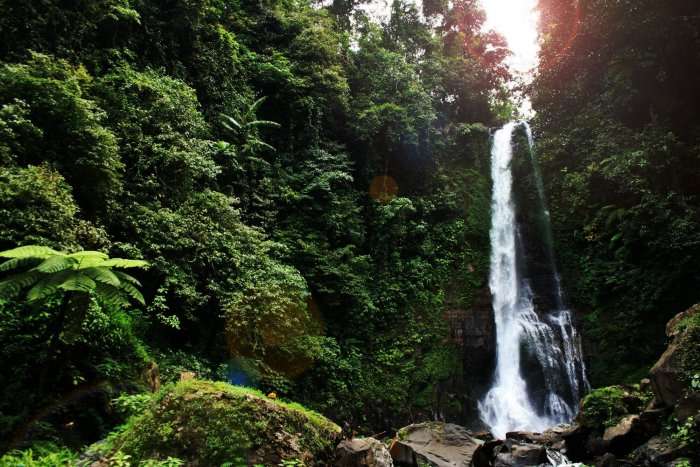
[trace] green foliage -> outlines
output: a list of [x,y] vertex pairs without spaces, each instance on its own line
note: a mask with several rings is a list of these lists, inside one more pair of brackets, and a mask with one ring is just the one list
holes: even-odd
[[644,367],[650,366],[664,347],[664,325],[673,315],[699,301],[697,263],[700,259],[697,180],[700,173],[699,129],[695,112],[698,93],[691,76],[700,69],[695,19],[700,12],[697,4],[662,5],[651,1],[624,0],[617,2],[593,1],[575,7],[573,2],[541,1],[543,20],[542,66],[534,85],[533,104],[537,112],[538,152],[547,186],[557,249],[563,268],[565,284],[575,307],[590,312],[582,332],[599,346],[591,368],[592,381],[598,385],[635,377]]
[[21,451],[12,451],[0,457],[0,467],[69,467],[75,465],[79,455],[66,448],[59,448],[55,446],[42,446],[37,449],[29,449]]
[[8,248],[21,242],[45,244],[60,248],[75,248],[78,234],[78,223],[75,218],[78,209],[72,198],[70,186],[59,173],[45,165],[24,168],[12,167],[0,167],[0,217],[6,220],[0,236],[0,244]]
[[112,401],[115,408],[123,414],[126,418],[143,413],[147,408],[153,399],[153,395],[150,393],[138,393],[136,394],[122,394]]
[[588,394],[582,401],[582,409],[580,417],[584,425],[591,427],[608,427],[613,426],[628,412],[623,402],[625,397],[625,392],[624,388],[617,386],[603,388],[597,389]]
[[20,114],[34,130],[14,131],[8,158],[20,165],[51,163],[72,186],[76,199],[89,215],[99,210],[103,212],[120,190],[123,165],[117,153],[117,142],[114,134],[103,126],[104,113],[84,94],[92,79],[83,66],[74,67],[66,61],[40,54],[33,54],[27,62],[20,64],[3,64],[0,73],[0,105],[5,109],[13,106],[22,110]]
[[145,306],[145,300],[138,289],[141,285],[137,279],[121,271],[112,271],[112,268],[143,268],[149,266],[147,261],[112,258],[103,253],[95,251],[81,251],[69,254],[56,251],[47,247],[35,245],[28,245],[0,252],[0,258],[9,258],[0,265],[0,271],[5,272],[24,267],[30,268],[0,281],[0,296],[11,298],[19,294],[22,289],[29,289],[26,296],[28,302],[44,301],[58,293],[72,292],[94,294],[98,301],[110,306],[128,306],[130,298]]
[[[341,429],[321,416],[297,404],[269,400],[260,392],[245,388],[219,383],[192,380],[164,388],[145,412],[130,419],[125,428],[112,440],[113,446],[135,462],[158,457],[175,456],[188,462],[197,461],[216,466],[242,456],[269,465],[285,460],[291,461],[302,457],[309,462],[319,462],[332,452]],[[292,438],[286,441],[275,435],[284,432]]]
[[593,429],[601,431],[608,427],[616,425],[625,415],[639,413],[651,399],[652,395],[641,393],[638,387],[611,386],[593,390],[581,401],[581,411],[578,419],[583,425]]
[[[488,263],[489,186],[487,161],[488,129],[503,111],[503,40],[483,30],[484,14],[467,0],[431,7],[444,15],[423,19],[409,2],[395,2],[389,24],[374,24],[353,4],[320,7],[309,1],[243,2],[215,0],[142,1],[138,0],[30,0],[6,4],[0,26],[0,248],[39,244],[61,251],[96,250],[116,257],[141,258],[152,266],[138,274],[141,287],[118,270],[133,263],[91,256],[94,266],[82,268],[84,257],[61,254],[21,269],[37,268],[24,279],[55,279],[31,293],[32,302],[0,301],[1,366],[12,369],[0,403],[0,439],[23,446],[35,439],[57,439],[76,447],[103,435],[120,420],[112,399],[144,390],[142,369],[156,360],[164,381],[175,381],[184,370],[212,379],[231,378],[235,368],[258,387],[294,398],[356,426],[377,432],[418,415],[443,412],[444,391],[458,395],[459,356],[444,318],[446,308],[467,309],[484,290]],[[398,192],[370,198],[372,180],[383,175],[396,181]],[[134,287],[149,299],[144,313],[131,307],[141,300]],[[112,462],[134,462],[117,449]],[[139,411],[139,397],[120,401]]]
[[693,417],[689,417],[684,421],[677,424],[677,429],[672,435],[672,439],[683,445],[693,446],[698,444],[698,428]]

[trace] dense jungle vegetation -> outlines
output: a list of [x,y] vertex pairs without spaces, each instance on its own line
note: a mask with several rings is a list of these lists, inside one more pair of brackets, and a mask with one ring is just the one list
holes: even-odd
[[[465,378],[445,315],[449,308],[469,309],[488,286],[490,209],[489,130],[516,116],[503,38],[483,28],[485,17],[477,0],[393,1],[385,24],[370,19],[357,0],[83,0],[0,0],[0,311],[0,452],[27,447],[69,462],[82,447],[103,438],[138,407],[138,397],[191,372],[204,379],[246,385],[305,405],[352,431],[377,433],[463,409],[443,388]],[[571,305],[583,315],[582,330],[593,386],[639,380],[663,349],[665,321],[700,299],[700,88],[700,3],[682,0],[541,0],[541,66],[527,92],[533,97],[537,151],[548,195],[557,254]]]
[[[1,2],[0,35],[0,250],[36,244],[53,250],[17,250],[6,257],[0,325],[3,383],[0,389],[0,435],[4,449],[46,441],[75,448],[101,437],[123,418],[111,401],[119,395],[148,390],[145,377],[157,370],[163,383],[179,379],[181,370],[194,371],[201,377],[247,384],[303,403],[357,429],[381,430],[438,409],[438,386],[459,371],[443,317],[447,299],[466,307],[487,275],[489,214],[488,131],[509,108],[504,87],[509,75],[502,61],[507,52],[500,36],[482,31],[484,16],[474,0],[426,3],[423,12],[402,0],[392,3],[390,21],[384,26],[372,21],[350,2],[337,1],[325,8],[304,0],[162,0],[7,1]],[[144,297],[143,304],[101,289],[126,264],[109,260],[99,272],[83,272],[82,249],[145,262],[129,274]],[[46,277],[11,276],[39,264]],[[93,252],[91,262],[106,259]]]
[[564,268],[566,287],[576,308],[587,313],[582,331],[587,342],[592,381],[597,385],[639,380],[654,362],[663,346],[665,321],[700,300],[698,262],[700,258],[700,120],[697,116],[700,94],[696,80],[700,70],[700,3],[687,1],[605,0],[579,1],[541,0],[542,42],[539,70],[532,90],[533,104],[537,111],[538,151],[549,196],[559,258]]

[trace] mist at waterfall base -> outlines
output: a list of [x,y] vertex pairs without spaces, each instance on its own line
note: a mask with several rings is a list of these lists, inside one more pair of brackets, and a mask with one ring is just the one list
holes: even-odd
[[[571,421],[575,415],[579,399],[588,388],[579,340],[570,312],[566,307],[551,243],[551,227],[544,197],[544,190],[533,153],[532,134],[526,122],[511,122],[495,132],[491,152],[491,172],[493,184],[490,240],[491,244],[490,286],[496,328],[497,360],[493,384],[479,404],[480,417],[496,438],[504,438],[507,432],[522,430],[540,432],[550,427]],[[519,125],[523,125],[528,137],[530,161],[539,199],[539,206],[546,221],[544,239],[547,244],[555,307],[551,310],[536,310],[522,250],[513,185],[513,135]],[[529,361],[527,374],[524,370],[525,358]]]

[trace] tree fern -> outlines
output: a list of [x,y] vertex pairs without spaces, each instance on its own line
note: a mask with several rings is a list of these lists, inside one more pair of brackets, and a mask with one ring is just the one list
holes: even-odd
[[11,258],[46,258],[60,253],[48,247],[33,245],[28,245],[0,252],[0,257]]
[[92,251],[82,251],[71,253],[59,252],[47,247],[31,245],[0,252],[0,258],[10,258],[0,265],[0,272],[16,271],[27,268],[8,277],[0,282],[0,297],[16,297],[22,290],[27,289],[26,299],[30,302],[39,302],[61,292],[69,292],[93,294],[98,301],[114,306],[128,306],[129,298],[143,305],[145,301],[138,287],[142,286],[137,279],[121,271],[113,270],[111,268],[144,268],[148,266],[147,261],[118,258],[111,258],[102,252]]

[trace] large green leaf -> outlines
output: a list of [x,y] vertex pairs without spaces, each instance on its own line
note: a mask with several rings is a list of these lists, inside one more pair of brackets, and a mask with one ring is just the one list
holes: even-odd
[[36,245],[28,245],[19,247],[1,252],[0,253],[0,257],[11,258],[27,258],[31,257],[40,258],[47,258],[54,255],[60,255],[61,253],[48,247]]
[[87,275],[80,273],[76,273],[78,274],[73,275],[59,285],[59,289],[67,291],[84,292],[90,292],[95,290],[97,283]]
[[7,297],[14,297],[23,289],[33,284],[41,277],[41,273],[34,271],[29,271],[27,272],[18,274],[0,282],[0,296]]
[[41,263],[32,269],[40,272],[49,274],[58,272],[64,270],[69,269],[73,269],[77,265],[78,261],[77,259],[62,255],[56,255],[50,257],[46,259]]
[[34,265],[42,260],[40,258],[30,257],[26,257],[22,258],[13,258],[6,261],[0,264],[0,272],[10,271],[19,267],[33,265]]
[[91,267],[93,268],[82,269],[80,270],[82,273],[87,275],[95,281],[110,285],[118,288],[121,286],[121,282],[118,276],[113,272],[106,268],[100,267]]
[[123,272],[119,271],[112,271],[122,282],[126,281],[136,286],[140,287],[142,286],[141,282],[132,276]]
[[100,267],[106,267],[129,268],[145,268],[149,266],[148,261],[117,258],[112,258],[100,263]]
[[58,291],[61,284],[77,273],[73,269],[65,270],[49,275],[41,274],[40,279],[27,293],[27,299],[30,301],[35,301],[43,299],[50,296]]
[[121,282],[121,290],[125,291],[129,296],[140,303],[140,304],[145,305],[145,301],[143,296],[138,289],[128,282]]
[[66,256],[68,256],[78,258],[91,257],[95,257],[107,260],[110,257],[106,254],[98,251],[86,250],[85,251],[81,251],[72,253]]
[[83,269],[95,267],[100,266],[102,262],[109,259],[109,256],[107,254],[97,251],[82,251],[68,255],[69,257],[74,258],[78,261],[78,269]]
[[128,300],[122,291],[110,285],[98,282],[95,291],[97,295],[97,299],[103,303],[116,307],[125,307],[129,305]]

